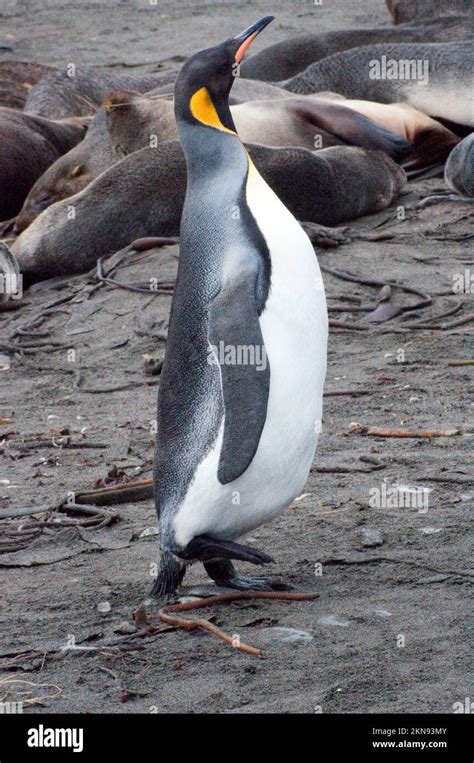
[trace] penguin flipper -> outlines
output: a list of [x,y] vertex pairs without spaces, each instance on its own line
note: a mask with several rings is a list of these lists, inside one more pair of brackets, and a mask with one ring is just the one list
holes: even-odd
[[232,283],[223,287],[212,303],[209,319],[209,339],[221,369],[223,402],[225,412],[223,441],[218,468],[218,479],[221,484],[226,484],[238,478],[247,469],[256,453],[266,418],[270,383],[270,370],[259,321],[256,283],[258,269],[252,266],[241,270],[238,279],[232,279]]

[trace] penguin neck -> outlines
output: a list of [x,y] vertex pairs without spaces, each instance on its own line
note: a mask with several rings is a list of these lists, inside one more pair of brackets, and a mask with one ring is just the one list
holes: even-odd
[[217,178],[237,168],[238,164],[247,167],[247,153],[236,132],[216,128],[203,124],[191,123],[183,120],[178,122],[178,131],[180,142],[184,152],[187,166],[188,178],[188,183],[201,182],[209,183],[210,178]]

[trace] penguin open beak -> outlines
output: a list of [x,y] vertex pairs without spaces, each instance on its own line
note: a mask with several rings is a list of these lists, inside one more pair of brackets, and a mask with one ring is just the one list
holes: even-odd
[[235,55],[235,59],[236,63],[240,63],[242,60],[247,50],[252,42],[265,27],[274,20],[275,16],[265,16],[254,23],[234,38],[235,43],[240,43]]

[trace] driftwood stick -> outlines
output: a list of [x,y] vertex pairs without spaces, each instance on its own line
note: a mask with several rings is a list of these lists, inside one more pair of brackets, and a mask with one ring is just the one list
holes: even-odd
[[451,437],[461,434],[460,429],[442,430],[428,430],[414,431],[376,427],[369,427],[366,433],[367,435],[383,437],[404,438],[419,438],[428,439],[438,437]]
[[387,285],[421,297],[417,303],[403,307],[404,312],[422,308],[430,305],[433,301],[431,295],[426,292],[414,287],[408,286],[405,284],[394,281],[380,281],[375,279],[365,278],[352,273],[331,268],[320,265],[321,270],[343,280],[364,285],[376,287],[383,287]]
[[215,626],[207,620],[201,618],[194,620],[190,620],[175,616],[174,614],[228,602],[246,599],[264,599],[302,601],[316,599],[320,595],[315,593],[303,594],[296,594],[280,592],[236,592],[199,599],[195,602],[188,602],[169,605],[159,609],[158,614],[160,620],[170,625],[187,629],[203,628],[240,651],[255,656],[261,656],[261,651],[242,642],[234,637],[230,636]]
[[8,509],[7,510],[1,509],[0,512],[0,520],[4,519],[30,515],[39,513],[43,513],[47,512],[52,511],[52,506],[41,506],[39,507],[24,508]]
[[345,321],[341,321],[336,319],[329,319],[328,324],[329,322],[329,327],[346,329],[351,330],[359,331],[363,331],[367,330],[370,326],[364,326],[354,323],[350,323]]
[[357,396],[368,395],[378,391],[373,389],[354,389],[352,390],[338,390],[326,391],[323,393],[323,397],[350,396]]
[[89,505],[104,506],[123,503],[127,503],[133,501],[147,500],[153,498],[153,479],[146,479],[139,481],[99,489],[92,491],[85,491],[75,494],[75,499],[79,505]]

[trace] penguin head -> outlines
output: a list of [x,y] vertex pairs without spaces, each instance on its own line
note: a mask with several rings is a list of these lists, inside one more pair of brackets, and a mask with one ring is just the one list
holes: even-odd
[[228,105],[228,97],[235,77],[238,73],[238,67],[252,41],[275,17],[265,16],[250,26],[238,35],[214,47],[200,51],[188,59],[182,67],[175,84],[175,111],[177,122],[184,121],[196,125],[202,124],[225,131],[235,132],[235,128]]

